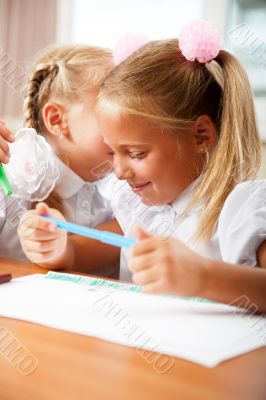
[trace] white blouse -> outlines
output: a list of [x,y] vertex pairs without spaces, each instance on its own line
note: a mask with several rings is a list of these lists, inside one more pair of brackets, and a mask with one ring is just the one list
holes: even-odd
[[[126,237],[134,238],[133,227],[138,224],[145,229],[157,235],[165,237],[173,237],[181,240],[186,243],[189,247],[201,254],[214,259],[220,259],[221,255],[217,231],[208,243],[204,244],[198,241],[197,242],[192,239],[196,231],[203,206],[198,206],[186,217],[182,216],[190,202],[192,197],[194,187],[197,181],[193,182],[172,204],[157,206],[148,206],[141,202],[140,198],[133,192],[127,182],[117,180],[113,173],[104,179],[99,187],[100,193],[110,201],[114,214],[120,225]],[[122,248],[121,252],[120,271],[120,280],[131,281],[131,273],[127,266],[128,260],[130,256],[130,249]]]
[[[114,174],[110,175],[102,180],[99,189],[102,195],[110,201],[115,215],[126,237],[134,238],[133,227],[138,224],[152,233],[165,237],[170,236],[181,240],[192,249],[202,255],[212,259],[221,259],[228,262],[256,265],[256,250],[259,244],[265,239],[266,225],[266,181],[257,181],[244,183],[237,186],[230,195],[227,200],[218,222],[218,227],[211,239],[205,244],[199,241],[194,241],[193,237],[198,227],[203,205],[199,205],[186,216],[182,216],[191,200],[197,180],[192,183],[172,204],[161,206],[148,206],[141,202],[140,198],[133,192],[127,182],[117,180]],[[131,273],[127,266],[130,255],[130,250],[123,248],[121,252],[120,279],[131,282]]]
[[[55,189],[62,200],[63,204],[65,210],[69,221],[87,226],[94,227],[110,220],[114,217],[109,201],[102,197],[97,188],[98,182],[86,182],[72,170],[68,167],[58,158],[58,163],[60,176],[56,184]],[[28,201],[23,200],[13,197],[6,197],[0,187],[0,257],[22,260],[27,259],[21,247],[17,233],[18,224],[22,215],[28,210],[32,209],[32,203]],[[112,274],[109,266],[105,269],[109,271],[107,275]],[[104,273],[104,269],[102,269],[97,272]]]
[[256,252],[261,243],[266,239],[266,180],[255,180],[241,183],[235,187],[226,200],[222,211],[220,215],[218,226],[218,234],[221,239],[220,244],[222,256],[224,261],[232,263],[256,266],[257,262],[256,257]]

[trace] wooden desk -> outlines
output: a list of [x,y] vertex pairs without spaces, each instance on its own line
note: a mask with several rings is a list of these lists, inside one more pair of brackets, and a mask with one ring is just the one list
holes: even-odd
[[[31,375],[23,376],[0,352],[0,400],[80,400],[84,399],[147,400],[166,400],[170,399],[181,400],[194,399],[201,400],[228,400],[235,399],[266,400],[266,348],[262,348],[245,355],[224,363],[214,369],[210,369],[176,358],[173,367],[166,373],[159,375],[136,350],[89,337],[48,328],[29,323],[6,318],[0,318],[0,327],[6,327],[38,360],[38,367]],[[30,264],[22,263],[0,259],[0,273],[10,272],[15,276],[47,272]]]

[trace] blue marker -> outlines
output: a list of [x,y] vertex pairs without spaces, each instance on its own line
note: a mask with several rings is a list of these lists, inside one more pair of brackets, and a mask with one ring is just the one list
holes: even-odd
[[137,240],[127,238],[121,235],[106,231],[103,231],[96,229],[85,227],[81,225],[59,220],[48,216],[41,216],[44,218],[56,224],[58,228],[65,230],[72,233],[91,238],[114,246],[121,247],[128,247],[128,248],[137,243]]

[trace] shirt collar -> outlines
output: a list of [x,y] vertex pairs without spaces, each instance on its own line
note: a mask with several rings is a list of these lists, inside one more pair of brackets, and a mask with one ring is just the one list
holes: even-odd
[[[200,182],[202,178],[202,176],[200,176],[190,184],[170,205],[174,210],[177,213],[183,213],[186,209],[191,201],[196,188]],[[199,208],[197,207],[193,210],[195,211]]]
[[84,185],[89,185],[93,183],[89,182],[86,182],[70,168],[57,157],[57,159],[59,170],[60,175],[55,187],[56,192],[57,192],[61,199],[67,199],[78,193]]

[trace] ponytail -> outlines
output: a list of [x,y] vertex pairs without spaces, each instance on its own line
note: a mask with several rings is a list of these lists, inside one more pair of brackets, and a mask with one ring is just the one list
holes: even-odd
[[259,135],[256,122],[254,105],[252,92],[247,75],[243,68],[234,56],[225,51],[220,51],[218,56],[210,63],[205,65],[216,81],[219,81],[222,86],[222,94],[220,114],[219,133],[217,145],[210,156],[210,160],[203,175],[203,178],[198,187],[193,200],[192,207],[202,199],[206,201],[197,233],[196,237],[207,240],[212,236],[216,227],[216,223],[226,198],[236,185],[241,182],[250,179],[255,178],[259,170],[261,159],[261,147]]

